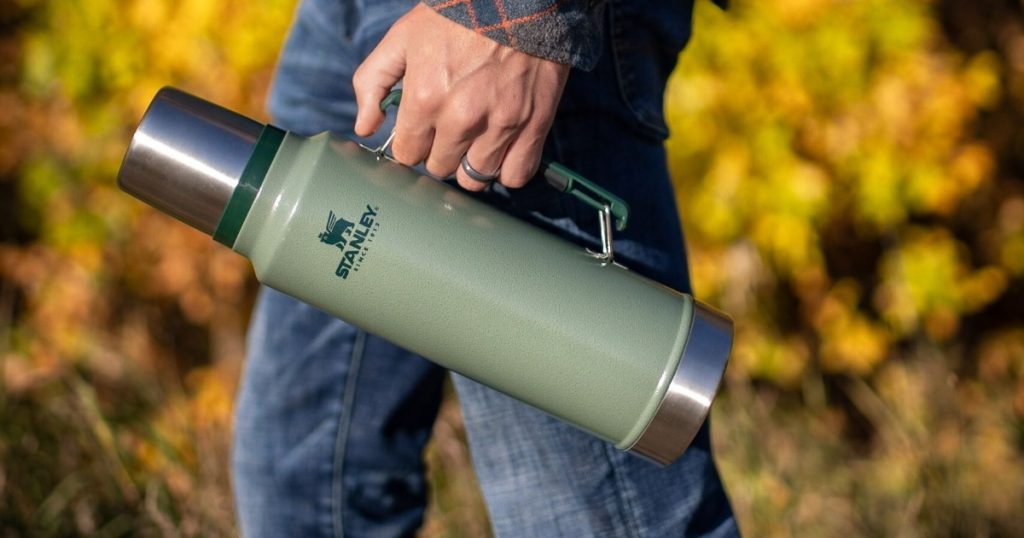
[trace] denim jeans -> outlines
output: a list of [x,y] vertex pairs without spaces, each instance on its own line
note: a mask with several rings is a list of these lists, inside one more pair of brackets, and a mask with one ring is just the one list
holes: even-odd
[[[271,289],[262,289],[249,333],[248,356],[237,406],[233,459],[234,485],[241,528],[246,537],[411,536],[422,522],[428,492],[422,457],[442,397],[443,369],[390,343]],[[463,409],[474,465],[497,536],[645,537],[737,535],[737,529],[711,454],[707,424],[684,455],[669,468],[660,468],[464,377],[452,376]],[[595,71],[572,73],[545,149],[547,157],[565,164],[625,198],[632,208],[630,227],[615,237],[617,258],[633,270],[680,290],[689,290],[682,234],[662,143],[666,131],[661,112],[665,80],[689,34],[691,3],[687,0],[614,0],[608,5],[604,55]],[[414,4],[409,0],[306,0],[301,4],[279,64],[269,105],[276,124],[300,134],[351,133],[356,111],[350,81],[354,70],[397,18]],[[496,188],[479,196],[491,204],[578,243],[596,248],[597,213],[550,189],[543,181],[534,181],[520,190]]]

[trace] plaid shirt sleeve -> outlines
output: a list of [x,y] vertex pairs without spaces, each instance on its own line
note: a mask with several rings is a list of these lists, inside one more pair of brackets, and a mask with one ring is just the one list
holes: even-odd
[[595,66],[601,51],[604,0],[421,0],[428,6],[447,18],[499,43],[527,53],[561,63],[588,70]]

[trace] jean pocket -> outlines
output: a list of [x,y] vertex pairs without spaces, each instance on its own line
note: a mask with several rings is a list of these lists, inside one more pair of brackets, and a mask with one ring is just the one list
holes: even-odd
[[609,36],[620,93],[627,106],[644,133],[660,141],[669,135],[664,116],[664,90],[678,57],[691,35],[693,0],[610,0],[608,5],[609,19]]

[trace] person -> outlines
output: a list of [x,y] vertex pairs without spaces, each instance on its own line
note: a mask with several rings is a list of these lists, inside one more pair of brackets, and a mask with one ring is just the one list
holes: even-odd
[[[662,143],[667,134],[662,112],[664,88],[677,56],[690,35],[692,0],[353,0],[304,0],[300,4],[277,69],[269,104],[275,124],[305,136],[325,131],[382,138],[392,130],[377,104],[399,82],[405,90],[394,127],[393,158],[441,178],[455,173],[459,186],[491,204],[578,243],[597,247],[597,213],[538,181],[530,181],[542,156],[565,164],[624,198],[633,209],[630,227],[615,237],[616,258],[633,270],[681,291],[690,290],[682,234]],[[237,405],[233,459],[234,492],[243,536],[405,536],[414,534],[424,516],[428,490],[422,454],[439,407],[445,371],[434,364],[300,302],[266,288],[260,291],[249,334],[248,355]],[[739,533],[713,460],[707,424],[681,459],[663,469],[464,377],[452,375],[465,420],[474,465],[496,536],[732,536]]]

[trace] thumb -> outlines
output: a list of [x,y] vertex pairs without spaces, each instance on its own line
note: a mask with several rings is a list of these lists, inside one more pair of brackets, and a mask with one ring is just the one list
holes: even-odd
[[357,115],[354,132],[359,136],[370,136],[379,128],[384,119],[384,114],[380,109],[380,103],[393,87],[404,75],[406,67],[405,42],[390,31],[358,68],[353,77],[353,86],[357,103]]

